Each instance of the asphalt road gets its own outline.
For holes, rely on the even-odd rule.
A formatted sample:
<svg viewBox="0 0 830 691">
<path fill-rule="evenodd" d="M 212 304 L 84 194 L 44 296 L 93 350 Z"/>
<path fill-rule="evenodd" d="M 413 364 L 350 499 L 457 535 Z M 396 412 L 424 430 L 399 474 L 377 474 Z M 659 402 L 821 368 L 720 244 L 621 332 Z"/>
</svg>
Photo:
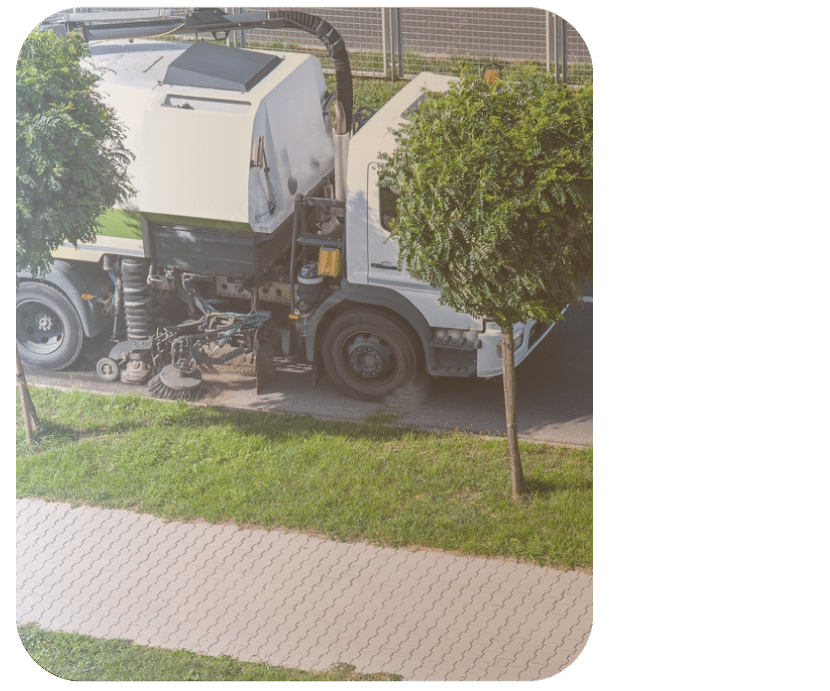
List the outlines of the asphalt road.
<svg viewBox="0 0 830 691">
<path fill-rule="evenodd" d="M 326 377 L 314 388 L 310 366 L 283 363 L 279 368 L 275 379 L 262 394 L 256 394 L 254 378 L 229 365 L 204 372 L 205 393 L 198 403 L 225 407 L 311 415 L 326 418 L 361 420 L 381 409 L 396 415 L 400 424 L 431 429 L 458 430 L 503 436 L 506 428 L 501 380 L 459 379 L 450 378 L 434 379 L 398 398 L 381 403 L 365 403 L 346 397 Z M 567 312 L 565 321 L 558 324 L 517 369 L 518 430 L 521 438 L 553 443 L 581 446 L 592 444 L 593 376 L 593 304 L 587 302 L 581 306 L 572 306 Z M 146 393 L 145 387 L 102 382 L 93 371 L 85 371 L 83 366 L 65 372 L 49 372 L 27 368 L 27 380 L 32 384 L 84 389 L 100 392 Z"/>
</svg>

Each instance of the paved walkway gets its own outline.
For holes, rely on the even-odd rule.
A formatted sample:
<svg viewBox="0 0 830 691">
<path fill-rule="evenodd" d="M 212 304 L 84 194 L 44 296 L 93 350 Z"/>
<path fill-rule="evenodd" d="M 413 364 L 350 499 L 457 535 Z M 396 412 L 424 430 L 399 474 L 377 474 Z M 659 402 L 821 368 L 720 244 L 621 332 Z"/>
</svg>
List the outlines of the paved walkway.
<svg viewBox="0 0 830 691">
<path fill-rule="evenodd" d="M 17 621 L 21 624 L 34 622 L 47 629 L 67 631 L 216 656 L 226 653 L 239 659 L 308 670 L 323 670 L 338 662 L 353 664 L 359 672 L 394 672 L 409 680 L 535 680 L 551 677 L 575 659 L 587 641 L 592 621 L 592 576 L 577 571 L 565 572 L 496 559 L 468 558 L 430 550 L 401 550 L 328 541 L 301 533 L 249 529 L 203 523 L 165 522 L 149 515 L 22 499 L 17 502 Z"/>
</svg>

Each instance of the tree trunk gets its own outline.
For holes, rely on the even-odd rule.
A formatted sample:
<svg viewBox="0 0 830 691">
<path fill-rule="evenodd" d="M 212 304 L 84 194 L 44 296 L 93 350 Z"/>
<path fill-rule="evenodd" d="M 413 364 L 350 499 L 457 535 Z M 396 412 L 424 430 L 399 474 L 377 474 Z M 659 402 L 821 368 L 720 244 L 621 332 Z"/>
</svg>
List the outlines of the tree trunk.
<svg viewBox="0 0 830 691">
<path fill-rule="evenodd" d="M 518 501 L 526 489 L 519 451 L 517 427 L 515 369 L 513 329 L 511 325 L 502 329 L 502 363 L 504 387 L 506 422 L 511 472 L 512 490 L 512 498 Z"/>
<path fill-rule="evenodd" d="M 27 439 L 32 440 L 39 425 L 39 420 L 32 400 L 29 392 L 19 352 L 16 347 L 16 360 L 17 382 L 21 404 L 22 413 Z"/>
</svg>

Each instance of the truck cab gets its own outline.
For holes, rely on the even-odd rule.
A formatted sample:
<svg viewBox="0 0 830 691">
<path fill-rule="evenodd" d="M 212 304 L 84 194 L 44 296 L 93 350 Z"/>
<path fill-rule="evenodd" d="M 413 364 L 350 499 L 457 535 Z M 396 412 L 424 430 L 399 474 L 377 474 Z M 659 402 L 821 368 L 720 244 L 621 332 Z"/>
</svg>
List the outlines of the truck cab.
<svg viewBox="0 0 830 691">
<path fill-rule="evenodd" d="M 431 73 L 421 73 L 384 105 L 352 138 L 349 149 L 346 212 L 346 256 L 348 290 L 358 299 L 370 300 L 391 319 L 396 315 L 406 314 L 410 337 L 422 367 L 431 376 L 478 377 L 492 378 L 502 374 L 500 351 L 501 331 L 494 322 L 464 314 L 440 303 L 440 291 L 413 278 L 399 259 L 397 241 L 390 236 L 390 224 L 395 214 L 395 191 L 379 186 L 378 173 L 382 154 L 390 153 L 396 145 L 394 131 L 406 122 L 408 114 L 417 107 L 425 91 L 440 92 L 447 90 L 455 78 Z M 551 327 L 535 323 L 514 325 L 517 364 L 526 358 Z"/>
</svg>

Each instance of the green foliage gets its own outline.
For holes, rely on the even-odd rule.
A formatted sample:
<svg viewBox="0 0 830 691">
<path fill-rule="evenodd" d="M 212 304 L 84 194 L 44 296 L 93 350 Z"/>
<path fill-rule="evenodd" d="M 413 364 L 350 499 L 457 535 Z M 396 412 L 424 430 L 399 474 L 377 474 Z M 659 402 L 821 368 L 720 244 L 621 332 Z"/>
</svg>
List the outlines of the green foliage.
<svg viewBox="0 0 830 691">
<path fill-rule="evenodd" d="M 354 98 L 354 106 L 355 114 L 362 106 L 376 112 L 400 90 L 407 84 L 403 81 L 392 82 L 380 79 L 356 77 L 353 82 Z M 329 91 L 336 92 L 336 78 L 334 74 L 325 76 Z"/>
<path fill-rule="evenodd" d="M 381 170 L 381 184 L 398 190 L 398 216 L 391 233 L 399 242 L 400 254 L 408 271 L 415 277 L 441 289 L 441 301 L 462 312 L 493 318 L 502 326 L 532 319 L 552 321 L 561 317 L 560 308 L 581 298 L 583 280 L 592 274 L 592 153 L 593 147 L 592 86 L 575 89 L 563 86 L 536 69 L 525 69 L 489 85 L 479 75 L 466 75 L 445 94 L 430 94 L 396 135 L 400 146 L 386 158 Z"/>
<path fill-rule="evenodd" d="M 51 252 L 64 241 L 75 243 L 95 238 L 98 215 L 131 194 L 125 170 L 132 157 L 123 144 L 123 131 L 114 114 L 94 89 L 99 78 L 80 63 L 87 53 L 87 45 L 74 33 L 60 38 L 50 31 L 42 32 L 35 30 L 27 38 L 19 54 L 16 71 L 16 149 L 17 157 L 16 176 L 17 268 L 46 269 L 51 262 Z"/>
</svg>

